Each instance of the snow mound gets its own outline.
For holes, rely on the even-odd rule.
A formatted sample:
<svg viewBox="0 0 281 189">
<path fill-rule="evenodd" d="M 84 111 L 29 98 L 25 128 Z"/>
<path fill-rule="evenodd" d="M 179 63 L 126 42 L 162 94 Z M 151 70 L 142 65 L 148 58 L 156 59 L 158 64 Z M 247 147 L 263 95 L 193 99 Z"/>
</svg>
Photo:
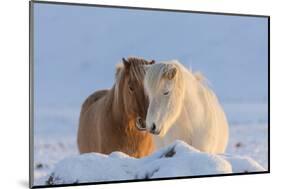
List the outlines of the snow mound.
<svg viewBox="0 0 281 189">
<path fill-rule="evenodd" d="M 54 184 L 68 184 L 88 182 L 95 182 L 138 179 L 146 179 L 157 178 L 174 177 L 189 176 L 204 175 L 232 173 L 265 171 L 265 169 L 252 159 L 247 157 L 224 155 L 214 155 L 201 152 L 181 141 L 176 141 L 171 145 L 161 149 L 149 156 L 139 159 L 134 158 L 120 152 L 114 152 L 109 155 L 105 155 L 97 153 L 92 153 L 73 156 L 65 159 L 57 163 L 52 173 L 45 180 L 45 184 L 53 185 Z"/>
</svg>

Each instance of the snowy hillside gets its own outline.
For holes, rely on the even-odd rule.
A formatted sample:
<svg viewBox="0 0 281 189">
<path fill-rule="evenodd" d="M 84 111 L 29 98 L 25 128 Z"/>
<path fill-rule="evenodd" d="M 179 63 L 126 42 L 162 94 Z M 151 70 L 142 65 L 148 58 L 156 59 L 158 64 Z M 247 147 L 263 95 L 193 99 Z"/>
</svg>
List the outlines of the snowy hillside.
<svg viewBox="0 0 281 189">
<path fill-rule="evenodd" d="M 172 177 L 192 176 L 201 175 L 236 173 L 251 172 L 264 171 L 266 170 L 250 158 L 237 156 L 225 155 L 212 155 L 200 152 L 192 147 L 181 141 L 177 141 L 171 145 L 164 148 L 147 157 L 140 159 L 136 159 L 128 156 L 120 152 L 114 152 L 109 155 L 105 155 L 96 153 L 91 153 L 69 157 L 57 163 L 52 173 L 40 181 L 46 181 L 46 184 L 64 184 L 90 182 L 114 181 L 119 180 L 144 179 Z"/>
</svg>

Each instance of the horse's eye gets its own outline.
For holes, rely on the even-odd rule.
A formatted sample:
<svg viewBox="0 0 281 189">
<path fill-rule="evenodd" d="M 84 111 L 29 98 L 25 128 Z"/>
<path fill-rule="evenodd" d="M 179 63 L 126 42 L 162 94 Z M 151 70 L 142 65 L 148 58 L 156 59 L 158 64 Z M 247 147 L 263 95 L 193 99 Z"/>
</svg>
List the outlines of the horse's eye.
<svg viewBox="0 0 281 189">
<path fill-rule="evenodd" d="M 132 86 L 129 86 L 129 89 L 132 93 L 134 90 Z"/>
<path fill-rule="evenodd" d="M 169 93 L 169 91 L 165 92 L 164 91 L 163 95 L 168 95 Z"/>
</svg>

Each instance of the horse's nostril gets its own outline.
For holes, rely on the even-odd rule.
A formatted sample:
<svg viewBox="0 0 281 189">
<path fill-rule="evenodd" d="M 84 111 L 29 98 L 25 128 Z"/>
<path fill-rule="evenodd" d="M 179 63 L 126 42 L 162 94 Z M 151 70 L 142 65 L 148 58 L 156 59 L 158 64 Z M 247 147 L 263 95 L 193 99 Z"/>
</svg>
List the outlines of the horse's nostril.
<svg viewBox="0 0 281 189">
<path fill-rule="evenodd" d="M 155 123 L 153 123 L 151 129 L 152 133 L 153 132 L 156 130 L 156 126 Z"/>
</svg>

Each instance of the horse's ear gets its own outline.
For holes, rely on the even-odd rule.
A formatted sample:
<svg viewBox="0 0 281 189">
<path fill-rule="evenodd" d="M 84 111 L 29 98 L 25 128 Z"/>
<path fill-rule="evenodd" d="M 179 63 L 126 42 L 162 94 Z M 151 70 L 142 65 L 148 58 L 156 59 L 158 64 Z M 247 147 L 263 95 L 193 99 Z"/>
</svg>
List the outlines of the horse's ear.
<svg viewBox="0 0 281 189">
<path fill-rule="evenodd" d="M 170 67 L 172 68 L 168 68 L 164 70 L 163 77 L 168 78 L 166 79 L 172 80 L 175 76 L 177 72 L 177 68 L 175 67 Z"/>
<path fill-rule="evenodd" d="M 124 58 L 122 58 L 123 63 L 126 71 L 127 70 L 130 68 L 130 63 Z"/>
</svg>

